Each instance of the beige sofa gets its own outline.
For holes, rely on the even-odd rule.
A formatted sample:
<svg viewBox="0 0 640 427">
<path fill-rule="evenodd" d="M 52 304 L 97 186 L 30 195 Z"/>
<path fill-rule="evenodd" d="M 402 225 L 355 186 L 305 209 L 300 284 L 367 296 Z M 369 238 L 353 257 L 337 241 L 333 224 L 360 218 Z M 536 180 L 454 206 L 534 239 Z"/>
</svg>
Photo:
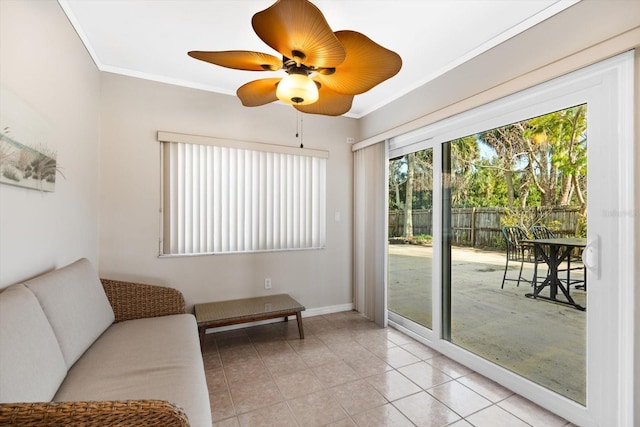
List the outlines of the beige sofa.
<svg viewBox="0 0 640 427">
<path fill-rule="evenodd" d="M 105 280 L 100 281 L 96 272 L 87 259 L 81 259 L 72 264 L 23 283 L 8 287 L 0 293 L 0 425 L 107 425 L 130 426 L 212 426 L 208 392 L 195 319 L 191 314 L 185 314 L 184 301 L 179 291 L 169 288 Z"/>
</svg>

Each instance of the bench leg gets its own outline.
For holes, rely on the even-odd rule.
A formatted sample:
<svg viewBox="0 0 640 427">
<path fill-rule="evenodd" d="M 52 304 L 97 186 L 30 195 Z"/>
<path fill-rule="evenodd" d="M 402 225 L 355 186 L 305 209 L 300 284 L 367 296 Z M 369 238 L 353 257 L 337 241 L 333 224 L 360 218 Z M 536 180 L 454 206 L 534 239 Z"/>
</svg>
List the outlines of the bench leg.
<svg viewBox="0 0 640 427">
<path fill-rule="evenodd" d="M 297 323 L 299 331 L 300 339 L 304 339 L 304 334 L 302 320 L 301 312 L 299 310 L 296 314 Z"/>
<path fill-rule="evenodd" d="M 199 333 L 199 337 L 200 341 L 201 351 L 202 352 L 204 348 L 204 344 L 206 333 L 206 326 L 200 326 L 198 327 Z"/>
</svg>

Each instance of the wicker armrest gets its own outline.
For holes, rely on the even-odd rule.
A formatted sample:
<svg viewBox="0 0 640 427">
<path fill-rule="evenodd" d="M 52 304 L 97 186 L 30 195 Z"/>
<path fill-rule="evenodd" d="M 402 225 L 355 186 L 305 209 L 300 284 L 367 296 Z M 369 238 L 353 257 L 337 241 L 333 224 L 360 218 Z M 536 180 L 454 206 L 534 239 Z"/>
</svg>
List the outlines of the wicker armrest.
<svg viewBox="0 0 640 427">
<path fill-rule="evenodd" d="M 101 279 L 103 287 L 115 314 L 115 321 L 118 322 L 133 319 L 143 318 L 185 313 L 185 304 L 183 296 L 178 290 L 171 288 L 152 285 L 118 281 L 105 279 Z"/>
<path fill-rule="evenodd" d="M 181 408 L 166 401 L 156 400 L 134 400 L 130 401 L 61 402 L 13 403 L 0 404 L 0 426 L 44 426 L 48 427 L 57 426 L 96 426 L 118 426 L 122 427 L 145 426 L 180 427 L 189 426 L 188 418 Z"/>
</svg>

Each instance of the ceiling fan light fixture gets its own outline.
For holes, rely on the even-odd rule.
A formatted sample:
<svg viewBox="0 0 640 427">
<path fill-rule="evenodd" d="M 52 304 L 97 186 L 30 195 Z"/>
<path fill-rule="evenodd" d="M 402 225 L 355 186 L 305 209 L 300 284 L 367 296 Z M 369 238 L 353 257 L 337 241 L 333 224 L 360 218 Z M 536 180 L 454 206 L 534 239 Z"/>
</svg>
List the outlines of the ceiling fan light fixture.
<svg viewBox="0 0 640 427">
<path fill-rule="evenodd" d="M 318 88 L 315 82 L 305 74 L 298 74 L 292 73 L 284 77 L 277 85 L 276 95 L 279 100 L 292 105 L 307 105 L 315 103 L 319 97 Z"/>
<path fill-rule="evenodd" d="M 363 34 L 351 30 L 333 31 L 320 10 L 308 0 L 276 0 L 273 5 L 253 15 L 252 27 L 259 38 L 282 56 L 278 57 L 271 54 L 244 50 L 214 51 L 191 51 L 187 53 L 193 58 L 231 69 L 266 72 L 285 71 L 288 76 L 255 80 L 242 85 L 236 92 L 243 105 L 251 107 L 263 105 L 279 100 L 304 113 L 337 116 L 347 113 L 351 108 L 354 97 L 369 90 L 398 73 L 402 65 L 402 60 L 398 54 L 379 45 Z"/>
</svg>

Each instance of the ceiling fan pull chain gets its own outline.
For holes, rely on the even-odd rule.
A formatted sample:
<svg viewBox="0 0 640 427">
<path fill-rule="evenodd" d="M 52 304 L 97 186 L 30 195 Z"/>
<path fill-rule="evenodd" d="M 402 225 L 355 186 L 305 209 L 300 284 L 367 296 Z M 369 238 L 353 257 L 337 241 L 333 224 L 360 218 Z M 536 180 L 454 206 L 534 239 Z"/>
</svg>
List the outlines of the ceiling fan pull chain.
<svg viewBox="0 0 640 427">
<path fill-rule="evenodd" d="M 300 148 L 304 148 L 303 145 L 303 113 L 299 111 L 296 111 L 296 138 L 300 138 Z"/>
<path fill-rule="evenodd" d="M 303 113 L 301 112 L 299 112 L 300 116 L 300 148 L 304 148 L 303 143 L 304 134 L 303 127 Z"/>
</svg>

